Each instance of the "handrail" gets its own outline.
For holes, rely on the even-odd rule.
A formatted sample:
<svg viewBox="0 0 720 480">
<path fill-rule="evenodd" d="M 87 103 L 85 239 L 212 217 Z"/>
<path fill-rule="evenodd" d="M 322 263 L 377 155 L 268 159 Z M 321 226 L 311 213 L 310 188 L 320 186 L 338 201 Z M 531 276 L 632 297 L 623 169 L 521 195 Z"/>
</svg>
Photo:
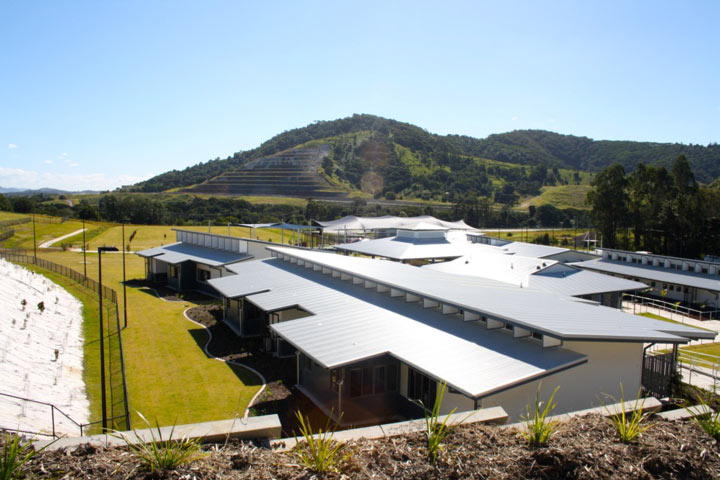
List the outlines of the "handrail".
<svg viewBox="0 0 720 480">
<path fill-rule="evenodd" d="M 676 303 L 658 299 L 627 293 L 623 293 L 622 298 L 624 302 L 626 298 L 634 304 L 638 303 L 641 305 L 648 306 L 676 313 L 677 314 L 685 314 L 688 316 L 694 316 L 701 320 L 710 320 L 720 318 L 720 310 L 714 310 L 704 311 L 685 306 L 679 305 Z"/>
</svg>

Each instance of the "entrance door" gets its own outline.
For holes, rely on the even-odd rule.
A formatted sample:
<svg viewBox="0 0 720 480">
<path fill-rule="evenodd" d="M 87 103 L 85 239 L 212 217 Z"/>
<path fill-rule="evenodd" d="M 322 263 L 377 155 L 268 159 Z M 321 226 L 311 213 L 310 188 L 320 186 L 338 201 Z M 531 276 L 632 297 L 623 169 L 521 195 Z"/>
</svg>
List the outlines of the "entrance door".
<svg viewBox="0 0 720 480">
<path fill-rule="evenodd" d="M 437 382 L 414 369 L 410 368 L 408 378 L 408 397 L 411 399 L 421 401 L 426 409 L 432 409 L 434 405 L 437 391 Z"/>
</svg>

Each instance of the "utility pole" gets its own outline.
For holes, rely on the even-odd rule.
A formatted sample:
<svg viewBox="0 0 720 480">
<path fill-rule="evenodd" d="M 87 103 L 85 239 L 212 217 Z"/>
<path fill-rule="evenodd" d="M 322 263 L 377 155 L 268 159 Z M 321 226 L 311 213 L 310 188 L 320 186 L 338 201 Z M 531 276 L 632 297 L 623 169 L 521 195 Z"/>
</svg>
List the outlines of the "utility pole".
<svg viewBox="0 0 720 480">
<path fill-rule="evenodd" d="M 37 246 L 36 235 L 35 216 L 33 211 L 32 215 L 33 235 L 33 243 L 34 259 L 34 263 L 37 264 Z"/>
<path fill-rule="evenodd" d="M 102 247 L 98 247 L 98 280 L 99 322 L 100 350 L 101 403 L 102 415 L 102 432 L 105 432 L 107 428 L 107 416 L 106 391 L 105 387 L 106 383 L 105 376 L 104 336 L 103 313 L 103 300 L 101 264 Z"/>
<path fill-rule="evenodd" d="M 126 276 L 125 253 L 126 246 L 125 241 L 125 219 L 123 219 L 122 228 L 122 260 L 123 282 L 123 300 L 124 322 L 124 328 L 127 328 L 127 311 L 126 288 Z"/>
<path fill-rule="evenodd" d="M 83 254 L 84 276 L 86 282 L 87 280 L 87 271 L 86 250 L 86 244 L 85 225 L 85 221 L 86 220 L 82 219 L 82 226 L 83 232 L 82 230 L 83 238 L 83 244 L 82 248 Z"/>
</svg>

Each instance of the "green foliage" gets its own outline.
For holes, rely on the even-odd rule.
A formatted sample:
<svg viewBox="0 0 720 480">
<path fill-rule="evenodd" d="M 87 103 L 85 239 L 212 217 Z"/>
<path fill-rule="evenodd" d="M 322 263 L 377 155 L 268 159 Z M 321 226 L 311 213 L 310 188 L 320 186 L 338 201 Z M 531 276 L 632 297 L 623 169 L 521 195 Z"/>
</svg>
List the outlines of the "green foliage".
<svg viewBox="0 0 720 480">
<path fill-rule="evenodd" d="M 444 443 L 449 434 L 453 431 L 455 424 L 449 422 L 449 416 L 453 414 L 456 410 L 454 407 L 441 423 L 439 419 L 441 407 L 446 389 L 446 385 L 444 382 L 437 392 L 434 404 L 431 413 L 425 412 L 426 433 L 428 453 L 428 457 L 433 464 L 436 463 L 438 455 L 443 448 Z"/>
<path fill-rule="evenodd" d="M 173 439 L 175 427 L 174 424 L 167 439 L 163 439 L 162 432 L 157 419 L 154 429 L 141 413 L 137 412 L 147 426 L 152 439 L 146 443 L 137 443 L 122 432 L 115 432 L 113 435 L 125 441 L 128 447 L 141 461 L 144 467 L 153 472 L 160 470 L 171 470 L 181 465 L 187 464 L 204 457 L 206 455 L 201 449 L 199 440 L 185 438 Z M 137 438 L 137 430 L 133 430 Z"/>
<path fill-rule="evenodd" d="M 621 394 L 620 402 L 622 403 L 619 413 L 613 413 L 606 407 L 610 419 L 615 427 L 621 442 L 626 443 L 633 443 L 637 441 L 640 435 L 651 427 L 651 425 L 641 425 L 650 413 L 643 413 L 640 394 L 639 390 L 634 403 L 633 410 L 629 415 L 625 411 L 625 403 L 624 390 L 622 384 L 620 384 Z M 615 403 L 618 403 L 617 399 L 611 396 L 607 396 Z"/>
<path fill-rule="evenodd" d="M 295 449 L 293 452 L 300 464 L 311 470 L 319 473 L 323 473 L 333 471 L 337 471 L 339 465 L 346 460 L 349 454 L 343 455 L 343 444 L 332 439 L 336 429 L 331 424 L 329 417 L 324 429 L 321 428 L 317 433 L 313 431 L 312 427 L 308 418 L 302 415 L 301 411 L 296 411 L 296 416 L 300 425 L 300 432 L 305 442 L 299 440 Z"/>
<path fill-rule="evenodd" d="M 686 410 L 695 416 L 691 417 L 696 424 L 717 441 L 720 441 L 720 409 L 709 414 L 705 415 L 695 415 L 691 410 L 686 407 Z M 700 395 L 696 396 L 698 402 L 703 409 L 709 409 L 708 405 Z"/>
<path fill-rule="evenodd" d="M 0 480 L 11 480 L 24 478 L 25 472 L 25 466 L 39 451 L 35 450 L 31 443 L 22 444 L 18 435 L 3 432 L 0 441 L 2 444 L 2 456 L 0 456 Z"/>
<path fill-rule="evenodd" d="M 548 417 L 555 408 L 554 398 L 559 387 L 555 388 L 547 402 L 541 402 L 539 398 L 540 392 L 540 387 L 539 385 L 536 395 L 532 410 L 530 405 L 527 406 L 526 413 L 522 418 L 526 422 L 525 431 L 521 433 L 531 446 L 545 446 L 557 428 L 558 422 L 549 420 Z"/>
</svg>

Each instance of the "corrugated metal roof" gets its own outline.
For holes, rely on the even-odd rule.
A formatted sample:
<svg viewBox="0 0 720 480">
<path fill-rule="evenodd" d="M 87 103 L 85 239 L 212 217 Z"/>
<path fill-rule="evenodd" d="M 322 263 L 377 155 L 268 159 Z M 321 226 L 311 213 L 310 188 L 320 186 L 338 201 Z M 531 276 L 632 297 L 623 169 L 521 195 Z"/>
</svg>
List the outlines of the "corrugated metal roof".
<svg viewBox="0 0 720 480">
<path fill-rule="evenodd" d="M 445 258 L 454 258 L 464 255 L 466 245 L 450 242 L 444 238 L 430 238 L 426 239 L 406 237 L 388 237 L 374 240 L 366 240 L 338 245 L 334 248 L 339 250 L 358 253 L 370 256 L 378 256 L 398 260 Z"/>
<path fill-rule="evenodd" d="M 152 257 L 167 263 L 174 265 L 187 261 L 191 261 L 210 266 L 220 266 L 251 258 L 251 255 L 231 252 L 178 242 L 177 243 L 136 252 L 136 254 L 142 257 L 148 258 Z"/>
<path fill-rule="evenodd" d="M 273 330 L 326 368 L 334 368 L 384 354 L 389 354 L 471 396 L 483 396 L 500 389 L 547 375 L 555 371 L 585 362 L 586 356 L 560 348 L 545 349 L 536 342 L 512 338 L 509 334 L 464 321 L 459 316 L 443 315 L 437 310 L 426 309 L 417 303 L 409 303 L 339 279 L 326 274 L 276 259 L 268 259 L 231 266 L 238 275 L 209 280 L 210 284 L 227 297 L 243 296 L 267 312 L 299 305 L 314 315 L 270 326 Z"/>
<path fill-rule="evenodd" d="M 427 270 L 394 262 L 353 257 L 315 251 L 304 251 L 280 247 L 267 247 L 271 251 L 306 261 L 413 294 L 437 301 L 457 308 L 490 316 L 511 324 L 567 340 L 652 341 L 675 343 L 684 343 L 686 338 L 714 338 L 714 334 L 687 326 L 627 314 L 612 308 L 587 304 L 571 297 L 565 297 L 531 289 L 524 289 L 488 279 L 455 275 Z"/>
<path fill-rule="evenodd" d="M 705 289 L 712 291 L 720 291 L 720 279 L 715 280 L 706 275 L 698 274 L 691 272 L 680 271 L 646 265 L 637 264 L 601 259 L 597 259 L 571 264 L 582 268 L 615 274 L 631 276 L 640 279 L 647 279 L 664 283 L 673 284 Z"/>
<path fill-rule="evenodd" d="M 314 224 L 322 227 L 325 232 L 339 233 L 348 230 L 359 230 L 368 231 L 382 229 L 412 228 L 419 224 L 423 223 L 440 226 L 450 229 L 475 230 L 461 219 L 455 222 L 444 221 L 428 215 L 412 217 L 399 217 L 387 215 L 378 217 L 367 217 L 347 216 L 337 220 L 327 221 L 313 221 Z"/>
<path fill-rule="evenodd" d="M 499 254 L 486 248 L 470 248 L 468 255 L 449 262 L 429 264 L 422 268 L 460 275 L 477 276 L 525 287 L 534 288 L 548 292 L 562 295 L 577 296 L 614 292 L 632 291 L 647 288 L 645 284 L 588 271 L 552 260 L 540 259 L 508 254 Z"/>
<path fill-rule="evenodd" d="M 567 252 L 570 249 L 522 242 L 511 242 L 501 247 L 503 250 L 523 256 L 541 258 L 563 253 Z"/>
</svg>

